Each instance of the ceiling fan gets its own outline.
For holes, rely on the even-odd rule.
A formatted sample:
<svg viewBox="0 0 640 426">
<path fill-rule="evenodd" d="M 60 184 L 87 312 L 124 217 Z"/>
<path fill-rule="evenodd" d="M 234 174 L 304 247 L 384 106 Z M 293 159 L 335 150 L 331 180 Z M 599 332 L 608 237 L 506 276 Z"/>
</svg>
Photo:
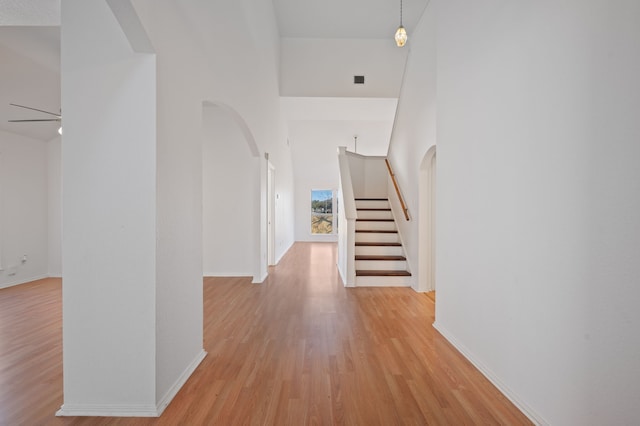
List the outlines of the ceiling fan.
<svg viewBox="0 0 640 426">
<path fill-rule="evenodd" d="M 61 122 L 61 113 L 59 114 L 39 109 L 18 104 L 10 103 L 11 106 L 27 109 L 43 113 L 48 114 L 56 118 L 31 119 L 8 120 L 8 122 Z M 58 134 L 62 134 L 62 126 L 58 130 Z"/>
</svg>

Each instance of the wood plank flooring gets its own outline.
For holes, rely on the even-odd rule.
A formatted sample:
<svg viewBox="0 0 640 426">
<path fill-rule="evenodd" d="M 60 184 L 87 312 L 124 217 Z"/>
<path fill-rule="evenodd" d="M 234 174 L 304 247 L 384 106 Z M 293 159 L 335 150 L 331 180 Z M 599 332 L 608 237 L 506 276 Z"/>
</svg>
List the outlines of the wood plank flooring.
<svg viewBox="0 0 640 426">
<path fill-rule="evenodd" d="M 531 424 L 526 418 L 431 326 L 434 320 L 434 298 L 406 288 L 368 288 L 344 289 L 335 268 L 336 245 L 327 243 L 296 243 L 262 285 L 251 284 L 247 278 L 204 278 L 204 344 L 208 355 L 160 418 L 57 418 L 53 415 L 62 403 L 61 310 L 61 280 L 49 279 L 0 290 L 0 425 L 341 425 L 396 425 Z"/>
</svg>

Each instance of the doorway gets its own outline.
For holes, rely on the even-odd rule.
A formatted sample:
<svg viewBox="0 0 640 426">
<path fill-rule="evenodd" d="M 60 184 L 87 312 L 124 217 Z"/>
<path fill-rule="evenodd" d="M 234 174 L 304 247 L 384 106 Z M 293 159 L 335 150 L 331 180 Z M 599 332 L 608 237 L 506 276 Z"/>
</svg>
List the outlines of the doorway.
<svg viewBox="0 0 640 426">
<path fill-rule="evenodd" d="M 267 251 L 268 265 L 271 266 L 275 265 L 275 213 L 276 209 L 275 206 L 276 202 L 275 183 L 275 168 L 267 159 Z"/>
<path fill-rule="evenodd" d="M 418 291 L 427 292 L 436 291 L 435 275 L 436 261 L 435 251 L 436 247 L 436 230 L 435 226 L 436 216 L 436 146 L 434 145 L 426 152 L 420 167 L 419 184 L 419 266 Z"/>
</svg>

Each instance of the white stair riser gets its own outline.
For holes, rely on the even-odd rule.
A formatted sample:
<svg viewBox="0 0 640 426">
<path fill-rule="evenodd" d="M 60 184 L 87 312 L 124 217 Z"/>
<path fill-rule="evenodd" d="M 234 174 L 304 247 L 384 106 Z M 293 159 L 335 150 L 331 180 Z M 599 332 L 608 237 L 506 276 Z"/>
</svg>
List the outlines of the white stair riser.
<svg viewBox="0 0 640 426">
<path fill-rule="evenodd" d="M 355 260 L 355 266 L 356 270 L 406 270 L 407 266 L 406 261 L 400 261 L 402 260 L 394 261 L 370 260 Z"/>
<path fill-rule="evenodd" d="M 380 276 L 357 276 L 355 283 L 356 287 L 406 287 L 411 286 L 411 277 L 399 276 L 384 277 Z"/>
<path fill-rule="evenodd" d="M 356 242 L 398 242 L 398 233 L 360 233 L 356 232 Z"/>
<path fill-rule="evenodd" d="M 395 222 L 372 222 L 366 221 L 364 222 L 360 221 L 356 221 L 356 230 L 396 230 Z"/>
<path fill-rule="evenodd" d="M 393 219 L 392 212 L 388 210 L 381 210 L 383 211 L 375 210 L 357 210 L 357 219 Z"/>
<path fill-rule="evenodd" d="M 355 255 L 377 255 L 379 256 L 404 255 L 403 250 L 401 246 L 355 246 Z"/>
<path fill-rule="evenodd" d="M 386 200 L 356 200 L 356 208 L 389 208 L 389 202 Z"/>
</svg>

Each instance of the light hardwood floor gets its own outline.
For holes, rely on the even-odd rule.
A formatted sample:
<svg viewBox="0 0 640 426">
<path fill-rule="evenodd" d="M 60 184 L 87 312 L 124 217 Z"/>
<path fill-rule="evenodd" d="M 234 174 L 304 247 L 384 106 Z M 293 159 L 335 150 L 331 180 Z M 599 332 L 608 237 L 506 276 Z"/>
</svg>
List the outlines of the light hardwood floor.
<svg viewBox="0 0 640 426">
<path fill-rule="evenodd" d="M 204 346 L 208 355 L 159 419 L 112 418 L 57 418 L 53 415 L 62 403 L 61 308 L 61 284 L 59 279 L 48 279 L 0 290 L 0 425 L 304 425 L 308 424 L 395 425 L 531 424 L 526 418 L 431 326 L 434 320 L 434 298 L 407 288 L 368 288 L 344 289 L 335 267 L 336 245 L 327 243 L 296 243 L 262 285 L 251 284 L 247 278 L 204 278 Z"/>
</svg>

